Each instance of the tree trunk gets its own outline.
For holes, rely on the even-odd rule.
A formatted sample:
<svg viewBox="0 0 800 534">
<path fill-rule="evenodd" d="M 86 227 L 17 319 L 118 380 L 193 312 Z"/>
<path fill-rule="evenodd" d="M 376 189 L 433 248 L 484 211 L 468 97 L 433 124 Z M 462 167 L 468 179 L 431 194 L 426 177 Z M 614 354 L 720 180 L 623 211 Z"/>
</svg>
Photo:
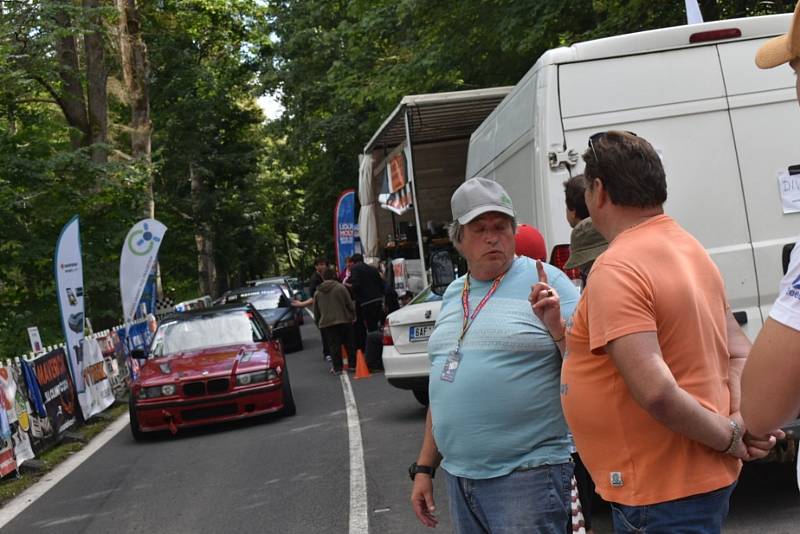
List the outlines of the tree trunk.
<svg viewBox="0 0 800 534">
<path fill-rule="evenodd" d="M 86 111 L 85 100 L 79 72 L 79 66 L 76 39 L 74 35 L 70 17 L 66 10 L 57 10 L 54 15 L 54 20 L 65 34 L 56 40 L 56 48 L 59 76 L 63 85 L 63 93 L 51 94 L 57 101 L 69 125 L 77 130 L 70 133 L 72 147 L 76 149 L 84 146 L 88 146 L 90 137 L 89 132 L 89 123 Z M 70 0 L 56 0 L 56 3 L 69 8 Z"/>
<path fill-rule="evenodd" d="M 131 156 L 136 160 L 141 161 L 149 165 L 151 161 L 151 142 L 152 126 L 150 117 L 149 96 L 147 78 L 149 69 L 146 45 L 142 37 L 140 17 L 135 0 L 116 0 L 119 17 L 120 52 L 123 77 L 131 109 L 130 129 L 131 133 Z M 151 218 L 155 217 L 155 207 L 152 174 L 148 171 L 148 182 L 146 188 L 146 200 L 145 215 Z"/>
<path fill-rule="evenodd" d="M 193 217 L 195 225 L 195 238 L 198 262 L 198 275 L 199 287 L 201 295 L 209 295 L 214 299 L 217 295 L 217 281 L 216 268 L 213 255 L 213 243 L 210 226 L 206 220 L 203 206 L 205 195 L 205 189 L 202 179 L 194 170 L 194 166 L 190 164 L 189 170 L 191 185 L 191 197 Z"/>
<path fill-rule="evenodd" d="M 99 10 L 99 0 L 83 0 L 83 6 L 94 29 L 84 34 L 84 46 L 86 58 L 86 70 L 88 101 L 89 141 L 92 146 L 91 151 L 93 161 L 97 163 L 106 163 L 108 158 L 107 143 L 108 120 L 107 103 L 107 74 L 104 45 L 101 31 L 103 22 Z"/>
</svg>

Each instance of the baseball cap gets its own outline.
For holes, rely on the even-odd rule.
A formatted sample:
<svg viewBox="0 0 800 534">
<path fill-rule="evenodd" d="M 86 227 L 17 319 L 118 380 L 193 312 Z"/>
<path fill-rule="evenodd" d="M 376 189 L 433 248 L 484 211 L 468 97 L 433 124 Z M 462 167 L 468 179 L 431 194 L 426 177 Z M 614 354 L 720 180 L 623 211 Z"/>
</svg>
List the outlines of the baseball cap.
<svg viewBox="0 0 800 534">
<path fill-rule="evenodd" d="M 453 218 L 463 225 L 468 223 L 477 217 L 487 212 L 499 212 L 515 218 L 515 214 L 511 199 L 503 187 L 496 181 L 481 177 L 475 177 L 464 182 L 454 193 L 451 199 L 451 207 Z"/>
<path fill-rule="evenodd" d="M 570 239 L 570 257 L 563 267 L 571 269 L 579 267 L 594 260 L 608 248 L 608 242 L 595 228 L 590 218 L 586 218 L 581 221 L 573 228 Z"/>
<path fill-rule="evenodd" d="M 772 68 L 788 62 L 795 58 L 800 58 L 800 2 L 797 3 L 788 33 L 771 39 L 765 43 L 758 49 L 755 60 L 758 67 L 764 69 Z"/>
<path fill-rule="evenodd" d="M 547 254 L 544 239 L 541 233 L 535 228 L 526 224 L 519 224 L 517 227 L 517 232 L 515 236 L 515 251 L 518 256 L 524 256 L 535 259 L 546 261 Z"/>
</svg>

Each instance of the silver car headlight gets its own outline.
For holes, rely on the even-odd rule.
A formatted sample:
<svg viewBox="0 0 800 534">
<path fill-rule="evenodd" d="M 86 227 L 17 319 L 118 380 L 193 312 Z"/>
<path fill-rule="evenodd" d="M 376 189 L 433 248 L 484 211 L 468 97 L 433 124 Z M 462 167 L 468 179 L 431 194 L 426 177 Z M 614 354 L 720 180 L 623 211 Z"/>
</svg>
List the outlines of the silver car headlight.
<svg viewBox="0 0 800 534">
<path fill-rule="evenodd" d="M 277 378 L 277 374 L 274 369 L 266 369 L 268 370 L 238 374 L 236 377 L 237 385 L 241 386 L 273 380 Z"/>
<path fill-rule="evenodd" d="M 138 398 L 142 399 L 151 398 L 155 398 L 165 396 L 171 396 L 176 394 L 177 389 L 175 384 L 166 384 L 161 386 L 157 386 L 145 387 L 139 390 Z"/>
</svg>

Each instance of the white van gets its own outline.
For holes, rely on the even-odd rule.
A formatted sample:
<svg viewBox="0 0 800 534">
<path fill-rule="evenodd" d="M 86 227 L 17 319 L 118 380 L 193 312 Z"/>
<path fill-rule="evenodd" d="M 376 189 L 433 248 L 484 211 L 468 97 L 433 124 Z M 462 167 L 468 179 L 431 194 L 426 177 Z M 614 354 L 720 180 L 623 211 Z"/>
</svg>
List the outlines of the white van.
<svg viewBox="0 0 800 534">
<path fill-rule="evenodd" d="M 470 138 L 466 177 L 483 176 L 500 181 L 513 199 L 520 222 L 537 226 L 549 246 L 568 243 L 570 229 L 565 219 L 563 181 L 583 170 L 582 154 L 592 133 L 615 129 L 634 132 L 650 141 L 661 155 L 667 173 L 668 199 L 664 209 L 703 243 L 722 272 L 731 306 L 750 339 L 754 339 L 776 296 L 781 270 L 783 245 L 794 242 L 800 229 L 800 214 L 783 214 L 777 174 L 800 162 L 800 111 L 796 102 L 795 81 L 790 67 L 761 71 L 754 64 L 755 51 L 767 38 L 787 32 L 791 14 L 722 21 L 663 29 L 596 40 L 546 52 Z"/>
</svg>

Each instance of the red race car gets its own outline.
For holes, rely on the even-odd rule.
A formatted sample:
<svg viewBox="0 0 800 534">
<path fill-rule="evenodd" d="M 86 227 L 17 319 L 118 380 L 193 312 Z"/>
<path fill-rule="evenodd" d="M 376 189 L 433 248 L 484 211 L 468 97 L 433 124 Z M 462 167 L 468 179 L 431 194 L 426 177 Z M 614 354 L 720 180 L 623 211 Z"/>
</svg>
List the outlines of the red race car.
<svg viewBox="0 0 800 534">
<path fill-rule="evenodd" d="M 133 351 L 132 356 L 141 361 L 139 376 L 132 382 L 129 409 L 131 431 L 135 439 L 141 440 L 147 432 L 170 430 L 173 434 L 180 428 L 238 419 L 274 412 L 290 416 L 296 411 L 285 359 L 279 343 L 273 339 L 269 328 L 259 313 L 249 304 L 236 304 L 192 311 L 176 315 L 162 322 L 154 335 L 146 361 L 144 351 Z"/>
</svg>

